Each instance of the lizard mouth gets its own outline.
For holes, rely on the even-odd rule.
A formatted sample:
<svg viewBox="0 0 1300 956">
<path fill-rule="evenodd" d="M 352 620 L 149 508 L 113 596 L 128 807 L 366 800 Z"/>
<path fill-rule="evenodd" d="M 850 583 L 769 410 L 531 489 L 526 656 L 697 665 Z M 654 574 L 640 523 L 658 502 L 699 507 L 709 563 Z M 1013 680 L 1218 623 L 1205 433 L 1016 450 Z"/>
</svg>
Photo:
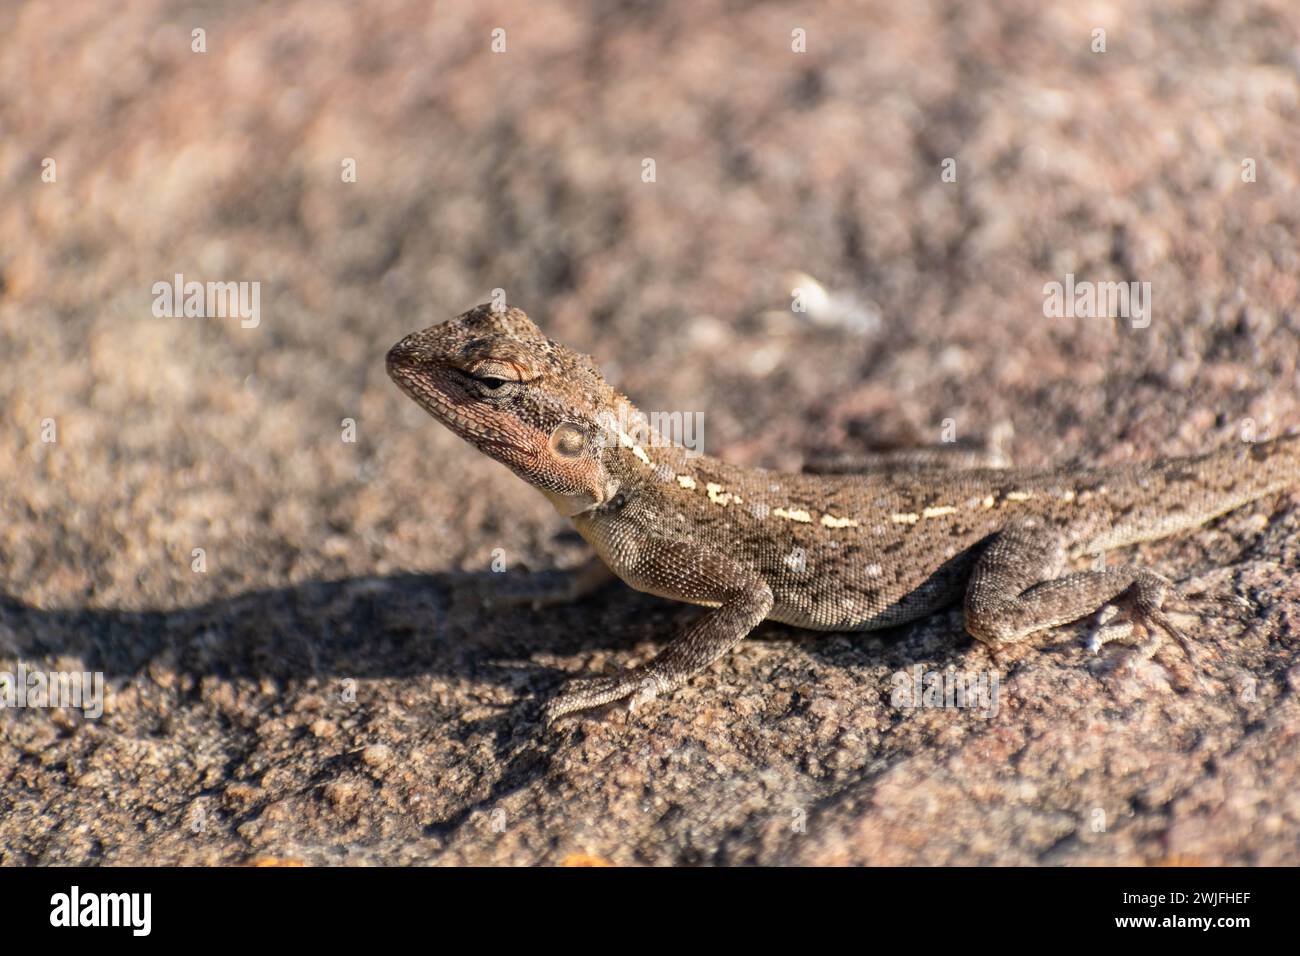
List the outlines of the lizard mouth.
<svg viewBox="0 0 1300 956">
<path fill-rule="evenodd" d="M 409 352 L 403 350 L 404 342 L 394 346 L 386 355 L 386 369 L 389 376 L 400 389 L 427 411 L 442 420 L 444 416 L 446 399 L 439 394 L 439 390 L 432 386 L 427 375 L 414 365 Z"/>
<path fill-rule="evenodd" d="M 436 379 L 421 370 L 402 365 L 394 365 L 390 359 L 388 370 L 390 377 L 400 389 L 430 414 L 449 428 L 463 435 L 466 416 L 457 410 L 455 398 L 445 387 L 440 387 Z"/>
<path fill-rule="evenodd" d="M 429 360 L 412 341 L 412 337 L 407 337 L 392 347 L 386 354 L 386 370 L 389 376 L 400 389 L 429 413 L 449 427 L 455 428 L 458 416 L 454 409 L 453 396 L 438 384 L 436 375 L 432 375 L 426 368 Z"/>
</svg>

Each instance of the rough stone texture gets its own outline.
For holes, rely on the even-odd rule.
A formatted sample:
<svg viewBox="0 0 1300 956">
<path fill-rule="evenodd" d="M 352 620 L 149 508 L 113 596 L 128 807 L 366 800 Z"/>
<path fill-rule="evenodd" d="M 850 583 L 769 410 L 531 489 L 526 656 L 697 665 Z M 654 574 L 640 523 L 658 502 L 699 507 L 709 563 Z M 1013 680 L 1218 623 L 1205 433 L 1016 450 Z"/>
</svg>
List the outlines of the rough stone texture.
<svg viewBox="0 0 1300 956">
<path fill-rule="evenodd" d="M 817 636 L 770 625 L 682 691 L 632 716 L 611 709 L 545 735 L 537 707 L 568 676 L 627 665 L 654 652 L 694 611 L 613 586 L 585 603 L 548 612 L 484 609 L 484 599 L 582 559 L 582 547 L 542 498 L 427 419 L 385 379 L 382 354 L 402 334 L 459 312 L 500 287 L 557 339 L 591 352 L 646 409 L 704 410 L 706 447 L 742 462 L 792 468 L 809 453 L 938 438 L 947 418 L 964 438 L 1011 421 L 1017 462 L 1114 461 L 1193 450 L 1300 425 L 1300 167 L 1300 7 L 1291 0 L 1207 3 L 997 3 L 741 4 L 107 3 L 72 1 L 0 8 L 0 588 L 0 666 L 103 670 L 111 692 L 102 720 L 47 709 L 0 713 L 0 864 L 295 861 L 314 863 L 1300 863 L 1300 513 L 1295 496 L 1261 503 L 1196 534 L 1109 559 L 1146 561 L 1195 591 L 1246 596 L 1254 610 L 1240 618 L 1211 601 L 1187 601 L 1207 686 L 1192 684 L 1177 652 L 1086 651 L 1075 627 L 993 660 L 963 633 L 956 613 L 878 636 Z M 1043 284 L 1065 277 L 1152 282 L 1152 325 L 1043 317 Z M 151 316 L 153 282 L 187 279 L 261 281 L 261 324 Z M 1002 685 L 997 714 L 892 706 L 893 675 L 918 665 L 996 674 Z M 794 271 L 811 273 L 866 322 L 866 332 L 813 324 L 788 310 Z M 191 28 L 205 28 L 207 53 L 190 52 Z M 506 28 L 507 53 L 489 51 L 493 28 Z M 793 28 L 806 29 L 808 53 L 790 52 Z M 358 182 L 340 181 L 345 157 L 357 159 Z M 40 181 L 42 158 L 57 161 L 57 182 Z M 956 158 L 957 183 L 940 181 L 944 158 Z M 58 443 L 40 441 L 44 418 L 56 420 Z"/>
</svg>

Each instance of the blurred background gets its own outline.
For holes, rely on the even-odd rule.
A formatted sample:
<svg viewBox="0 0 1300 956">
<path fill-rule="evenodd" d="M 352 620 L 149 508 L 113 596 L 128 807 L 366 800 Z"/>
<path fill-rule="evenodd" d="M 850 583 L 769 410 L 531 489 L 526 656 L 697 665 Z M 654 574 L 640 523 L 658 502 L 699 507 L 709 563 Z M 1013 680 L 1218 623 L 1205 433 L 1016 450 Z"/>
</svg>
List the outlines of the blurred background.
<svg viewBox="0 0 1300 956">
<path fill-rule="evenodd" d="M 117 701 L 101 723 L 0 716 L 0 862 L 237 862 L 263 852 L 320 862 L 560 862 L 582 853 L 617 862 L 1147 862 L 1158 857 L 1295 863 L 1295 842 L 1251 838 L 1260 801 L 1232 812 L 1199 804 L 1204 761 L 1187 756 L 1178 737 L 1189 722 L 1217 720 L 1225 754 L 1257 713 L 1094 713 L 1120 755 L 1167 753 L 1165 808 L 1180 792 L 1198 795 L 1172 832 L 1169 810 L 1134 794 L 1150 785 L 1019 766 L 1018 779 L 1073 780 L 1081 795 L 1022 796 L 1023 818 L 953 794 L 932 776 L 989 726 L 925 724 L 866 705 L 913 659 L 969 651 L 958 625 L 887 644 L 836 639 L 823 650 L 780 628 L 665 705 L 657 736 L 616 721 L 556 752 L 539 743 L 533 694 L 653 652 L 680 621 L 671 604 L 615 591 L 586 610 L 486 618 L 459 590 L 474 590 L 499 550 L 512 572 L 551 570 L 579 559 L 581 548 L 540 497 L 420 413 L 384 376 L 383 356 L 405 334 L 504 292 L 557 340 L 589 353 L 644 408 L 704 411 L 706 450 L 734 461 L 797 468 L 806 454 L 938 441 L 946 419 L 963 439 L 1011 422 L 1013 458 L 1030 465 L 1193 452 L 1240 436 L 1300 425 L 1300 7 L 1293 2 L 13 2 L 0 8 L 0 655 L 106 670 Z M 1148 327 L 1043 315 L 1044 283 L 1078 278 L 1152 283 Z M 260 321 L 154 316 L 154 282 L 260 282 Z M 1062 843 L 1063 817 L 1115 799 L 1133 819 L 1122 838 Z M 476 821 L 501 801 L 525 824 L 486 842 Z M 789 804 L 823 809 L 816 840 L 789 835 Z M 1285 802 L 1296 762 L 1251 764 L 1278 783 L 1258 800 Z M 1286 662 L 1261 650 L 1267 687 L 1286 687 Z M 813 309 L 791 311 L 792 288 L 812 289 Z M 340 713 L 335 684 L 351 678 L 357 694 Z M 706 759 L 667 767 L 663 749 Z"/>
</svg>

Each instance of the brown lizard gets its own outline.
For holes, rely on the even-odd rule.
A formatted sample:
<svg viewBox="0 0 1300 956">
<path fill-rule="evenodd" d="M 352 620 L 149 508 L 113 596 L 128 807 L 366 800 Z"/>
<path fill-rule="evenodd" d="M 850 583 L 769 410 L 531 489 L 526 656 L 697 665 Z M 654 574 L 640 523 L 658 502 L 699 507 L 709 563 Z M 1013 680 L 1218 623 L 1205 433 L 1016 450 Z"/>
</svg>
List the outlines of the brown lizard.
<svg viewBox="0 0 1300 956">
<path fill-rule="evenodd" d="M 571 681 L 545 708 L 546 720 L 631 696 L 634 704 L 676 687 L 723 655 L 765 618 L 822 631 L 862 631 L 891 627 L 929 615 L 963 598 L 966 630 L 992 648 L 1100 611 L 1093 646 L 1154 626 L 1191 648 L 1161 607 L 1171 582 L 1151 570 L 1128 566 L 1064 573 L 1068 560 L 1190 529 L 1259 498 L 1300 485 L 1300 435 L 1230 446 L 1207 454 L 1095 469 L 944 468 L 937 456 L 917 456 L 858 474 L 781 473 L 737 466 L 691 452 L 659 435 L 625 397 L 606 383 L 591 359 L 548 339 L 521 310 L 481 306 L 401 340 L 387 355 L 387 371 L 398 385 L 437 420 L 540 490 L 622 581 L 645 592 L 710 608 L 648 662 L 619 674 Z"/>
</svg>

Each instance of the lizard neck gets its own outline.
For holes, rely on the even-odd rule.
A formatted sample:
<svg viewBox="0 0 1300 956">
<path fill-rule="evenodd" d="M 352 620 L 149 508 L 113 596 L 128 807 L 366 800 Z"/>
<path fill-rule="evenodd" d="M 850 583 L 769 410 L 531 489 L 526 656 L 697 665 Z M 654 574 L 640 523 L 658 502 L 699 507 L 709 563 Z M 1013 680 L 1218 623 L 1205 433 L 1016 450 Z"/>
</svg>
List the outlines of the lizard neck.
<svg viewBox="0 0 1300 956">
<path fill-rule="evenodd" d="M 605 450 L 604 459 L 606 470 L 626 492 L 659 486 L 668 489 L 685 487 L 694 481 L 697 467 L 728 467 L 675 440 L 678 435 L 686 436 L 694 442 L 702 437 L 690 413 L 673 413 L 665 415 L 647 416 L 621 396 L 599 416 L 599 426 Z"/>
</svg>

